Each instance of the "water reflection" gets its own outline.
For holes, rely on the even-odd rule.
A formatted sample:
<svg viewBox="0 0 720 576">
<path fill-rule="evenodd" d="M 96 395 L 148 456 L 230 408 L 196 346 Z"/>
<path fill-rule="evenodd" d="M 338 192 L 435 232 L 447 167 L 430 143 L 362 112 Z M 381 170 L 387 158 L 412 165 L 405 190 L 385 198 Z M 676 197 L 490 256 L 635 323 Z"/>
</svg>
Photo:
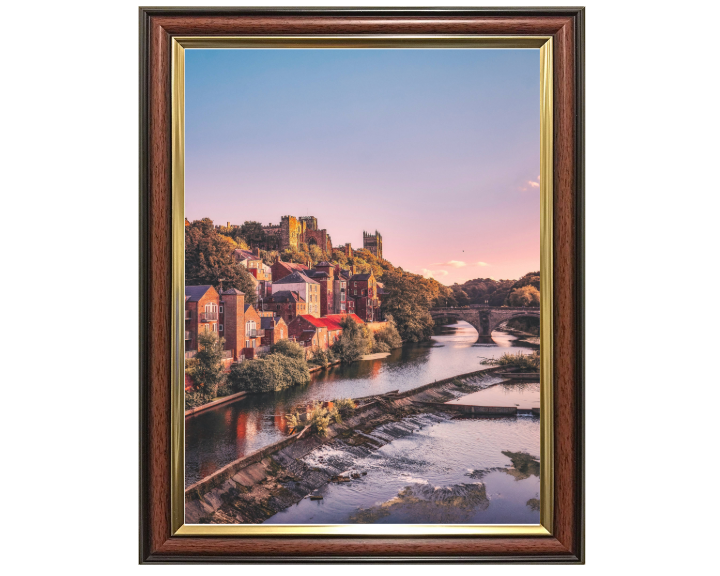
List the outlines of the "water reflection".
<svg viewBox="0 0 720 576">
<path fill-rule="evenodd" d="M 480 369 L 480 357 L 498 357 L 519 345 L 515 336 L 502 332 L 493 332 L 494 345 L 476 345 L 477 332 L 470 324 L 461 323 L 437 327 L 433 339 L 428 343 L 406 345 L 394 351 L 386 358 L 358 362 L 348 365 L 340 365 L 314 374 L 310 384 L 275 393 L 251 395 L 241 400 L 193 416 L 185 420 L 186 454 L 186 486 L 194 483 L 237 458 L 282 439 L 288 432 L 285 415 L 297 407 L 310 405 L 315 399 L 324 401 L 347 397 L 361 397 L 397 390 L 407 390 L 437 380 Z"/>
</svg>

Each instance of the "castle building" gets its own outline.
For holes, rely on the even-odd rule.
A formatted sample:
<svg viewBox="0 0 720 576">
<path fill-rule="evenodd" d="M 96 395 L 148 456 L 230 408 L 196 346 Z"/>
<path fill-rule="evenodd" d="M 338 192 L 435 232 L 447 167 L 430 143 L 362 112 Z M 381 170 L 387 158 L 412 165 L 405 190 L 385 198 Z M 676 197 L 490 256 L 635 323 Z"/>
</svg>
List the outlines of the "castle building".
<svg viewBox="0 0 720 576">
<path fill-rule="evenodd" d="M 383 259 L 382 252 L 382 237 L 380 233 L 376 230 L 374 234 L 363 232 L 363 248 L 369 251 L 379 259 Z"/>
<path fill-rule="evenodd" d="M 317 219 L 313 216 L 296 217 L 288 215 L 282 217 L 279 225 L 271 224 L 262 227 L 268 238 L 267 249 L 273 249 L 284 250 L 288 248 L 298 248 L 301 243 L 319 246 L 322 251 L 332 252 L 332 240 L 326 229 L 319 229 Z"/>
</svg>

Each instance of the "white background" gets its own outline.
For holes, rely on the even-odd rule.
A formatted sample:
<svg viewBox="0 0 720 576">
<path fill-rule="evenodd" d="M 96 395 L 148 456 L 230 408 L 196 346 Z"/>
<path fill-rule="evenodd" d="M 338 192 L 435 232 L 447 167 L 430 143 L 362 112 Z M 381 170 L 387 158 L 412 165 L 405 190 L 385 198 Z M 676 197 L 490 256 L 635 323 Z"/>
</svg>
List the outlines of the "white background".
<svg viewBox="0 0 720 576">
<path fill-rule="evenodd" d="M 139 570 L 137 490 L 138 128 L 138 14 L 135 2 L 13 3 L 3 14 L 1 169 L 4 329 L 2 333 L 3 444 L 2 569 L 7 574 L 30 573 L 126 574 Z M 718 487 L 718 272 L 718 51 L 712 24 L 718 20 L 717 4 L 699 2 L 673 4 L 605 1 L 587 2 L 587 558 L 586 573 L 709 573 L 714 562 L 720 495 Z M 146 567 L 154 573 L 207 572 L 211 567 Z M 342 567 L 344 575 L 383 571 L 383 567 Z M 437 573 L 446 567 L 409 567 L 415 573 Z M 532 567 L 533 573 L 555 573 L 557 566 Z M 486 567 L 485 572 L 515 571 L 527 568 Z M 288 568 L 261 568 L 269 572 L 287 573 Z M 319 568 L 292 568 L 302 575 Z M 214 570 L 238 573 L 237 566 Z"/>
</svg>

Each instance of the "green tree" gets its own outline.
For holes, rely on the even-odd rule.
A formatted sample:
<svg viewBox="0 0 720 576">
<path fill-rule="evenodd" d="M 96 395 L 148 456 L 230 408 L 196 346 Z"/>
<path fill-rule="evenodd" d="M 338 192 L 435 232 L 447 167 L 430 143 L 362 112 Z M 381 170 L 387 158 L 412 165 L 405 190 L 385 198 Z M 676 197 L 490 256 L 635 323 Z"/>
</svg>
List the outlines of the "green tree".
<svg viewBox="0 0 720 576">
<path fill-rule="evenodd" d="M 402 346 L 402 340 L 393 319 L 391 315 L 386 317 L 387 324 L 374 334 L 375 346 L 372 352 L 386 352 L 390 350 L 398 348 Z"/>
<path fill-rule="evenodd" d="M 305 360 L 305 354 L 303 346 L 296 342 L 288 339 L 282 339 L 271 346 L 270 351 L 271 354 L 280 354 L 294 359 L 301 360 Z"/>
<path fill-rule="evenodd" d="M 239 229 L 239 234 L 247 243 L 250 247 L 264 246 L 266 243 L 266 234 L 261 223 L 254 221 L 245 221 Z"/>
<path fill-rule="evenodd" d="M 374 344 L 374 338 L 368 327 L 353 320 L 349 315 L 340 320 L 339 324 L 342 328 L 342 334 L 332 347 L 334 355 L 343 363 L 350 363 L 361 359 L 363 355 L 367 354 L 372 351 Z"/>
<path fill-rule="evenodd" d="M 185 279 L 186 285 L 211 285 L 218 289 L 222 278 L 223 289 L 233 287 L 245 293 L 245 302 L 254 305 L 257 297 L 255 287 L 255 281 L 247 270 L 234 260 L 233 255 L 236 245 L 229 237 L 220 234 L 215 230 L 212 220 L 206 218 L 201 220 L 193 222 L 185 228 Z"/>
<path fill-rule="evenodd" d="M 192 378 L 196 392 L 201 393 L 206 403 L 217 396 L 217 388 L 223 381 L 225 377 L 223 372 L 222 359 L 222 354 L 225 341 L 214 332 L 199 332 L 198 337 L 198 351 L 195 357 L 186 362 L 186 373 Z"/>
<path fill-rule="evenodd" d="M 433 284 L 427 282 L 421 276 L 404 272 L 400 268 L 386 272 L 383 278 L 386 294 L 383 299 L 382 308 L 385 316 L 392 316 L 402 340 L 408 342 L 416 342 L 426 340 L 432 336 L 434 323 L 428 311 L 434 299 L 431 288 Z"/>
<path fill-rule="evenodd" d="M 229 378 L 234 391 L 261 392 L 279 391 L 297 385 L 310 383 L 310 374 L 306 362 L 302 359 L 293 358 L 280 353 L 272 353 L 264 358 L 248 360 L 232 365 Z"/>
<path fill-rule="evenodd" d="M 533 286 L 528 284 L 520 288 L 515 289 L 508 297 L 508 302 L 510 306 L 517 307 L 539 307 L 540 303 L 540 292 Z"/>
<path fill-rule="evenodd" d="M 459 306 L 468 306 L 470 303 L 470 299 L 467 293 L 463 289 L 459 289 L 454 291 L 456 301 Z"/>
</svg>

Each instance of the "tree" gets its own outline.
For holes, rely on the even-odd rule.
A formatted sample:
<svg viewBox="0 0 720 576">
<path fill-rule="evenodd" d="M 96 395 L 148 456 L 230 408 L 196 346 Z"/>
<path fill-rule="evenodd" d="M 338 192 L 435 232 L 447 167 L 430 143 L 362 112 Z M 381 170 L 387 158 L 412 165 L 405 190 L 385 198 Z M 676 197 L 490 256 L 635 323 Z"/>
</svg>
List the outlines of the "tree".
<svg viewBox="0 0 720 576">
<path fill-rule="evenodd" d="M 240 235 L 247 243 L 250 247 L 263 246 L 266 244 L 266 234 L 261 223 L 254 221 L 247 221 L 242 224 L 239 231 Z"/>
<path fill-rule="evenodd" d="M 402 340 L 395 324 L 394 320 L 391 315 L 386 317 L 386 325 L 374 334 L 375 343 L 374 352 L 385 352 L 402 346 Z"/>
<path fill-rule="evenodd" d="M 270 351 L 271 354 L 280 354 L 295 359 L 305 360 L 305 353 L 303 347 L 298 343 L 288 339 L 282 339 L 271 346 Z"/>
<path fill-rule="evenodd" d="M 223 288 L 233 287 L 245 293 L 245 302 L 254 305 L 257 298 L 254 278 L 241 266 L 234 260 L 233 255 L 236 245 L 231 238 L 220 234 L 215 230 L 212 220 L 206 218 L 201 220 L 193 222 L 185 228 L 185 277 L 186 285 L 211 285 L 219 290 L 221 278 L 223 282 Z"/>
<path fill-rule="evenodd" d="M 385 316 L 392 316 L 403 341 L 412 342 L 427 340 L 432 336 L 434 323 L 428 311 L 433 301 L 432 284 L 427 282 L 421 276 L 405 272 L 401 269 L 385 272 L 383 279 L 386 294 L 383 299 L 382 308 Z"/>
<path fill-rule="evenodd" d="M 306 362 L 302 359 L 293 358 L 280 353 L 272 353 L 264 358 L 248 360 L 232 365 L 229 378 L 234 391 L 261 392 L 279 391 L 300 384 L 306 384 L 310 382 L 310 374 Z"/>
<path fill-rule="evenodd" d="M 508 297 L 508 302 L 510 306 L 517 307 L 539 307 L 540 303 L 540 292 L 533 286 L 528 284 L 528 285 L 522 287 L 514 290 Z"/>
<path fill-rule="evenodd" d="M 339 324 L 342 328 L 342 333 L 339 339 L 333 345 L 333 351 L 336 357 L 343 363 L 350 363 L 359 360 L 373 349 L 374 339 L 372 334 L 369 329 L 364 323 L 360 324 L 351 317 L 347 316 L 340 320 Z"/>
<path fill-rule="evenodd" d="M 222 362 L 222 354 L 225 341 L 214 332 L 199 332 L 198 337 L 198 351 L 194 358 L 187 361 L 186 366 L 186 372 L 192 379 L 195 385 L 195 389 L 203 395 L 205 402 L 209 401 L 217 395 L 217 390 L 224 378 Z"/>
<path fill-rule="evenodd" d="M 467 293 L 463 289 L 459 289 L 454 291 L 456 300 L 459 306 L 468 306 L 470 303 L 470 299 Z"/>
</svg>

